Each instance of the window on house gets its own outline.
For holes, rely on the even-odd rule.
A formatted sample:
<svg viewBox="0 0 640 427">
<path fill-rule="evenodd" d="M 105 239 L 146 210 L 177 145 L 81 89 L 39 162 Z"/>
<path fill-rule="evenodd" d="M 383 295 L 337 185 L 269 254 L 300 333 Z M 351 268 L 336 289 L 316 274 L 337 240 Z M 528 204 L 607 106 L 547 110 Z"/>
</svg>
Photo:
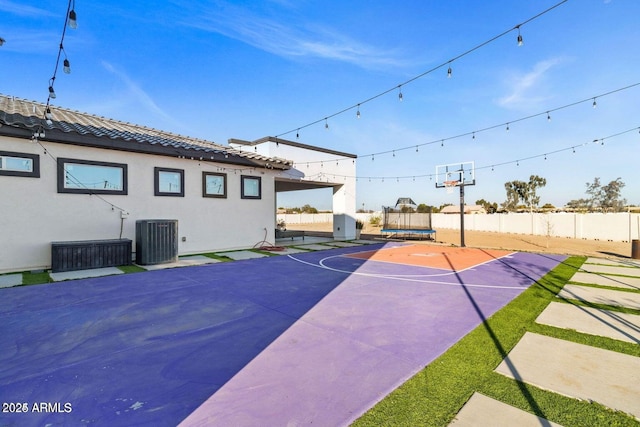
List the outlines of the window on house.
<svg viewBox="0 0 640 427">
<path fill-rule="evenodd" d="M 203 172 L 203 197 L 222 198 L 227 198 L 227 189 L 226 174 L 220 173 L 207 172 Z"/>
<path fill-rule="evenodd" d="M 261 199 L 261 177 L 247 176 L 242 175 L 241 178 L 241 198 L 246 199 Z"/>
<path fill-rule="evenodd" d="M 98 194 L 113 194 L 126 195 L 128 190 L 127 187 L 127 165 L 123 164 L 63 158 L 58 158 L 58 173 L 57 180 L 59 193 Z"/>
<path fill-rule="evenodd" d="M 4 151 L 0 151 L 0 175 L 30 177 L 40 178 L 39 161 L 39 155 Z"/>
<path fill-rule="evenodd" d="M 154 168 L 155 173 L 154 182 L 154 196 L 167 196 L 184 197 L 184 170 L 180 169 L 174 169 L 158 167 Z"/>
</svg>

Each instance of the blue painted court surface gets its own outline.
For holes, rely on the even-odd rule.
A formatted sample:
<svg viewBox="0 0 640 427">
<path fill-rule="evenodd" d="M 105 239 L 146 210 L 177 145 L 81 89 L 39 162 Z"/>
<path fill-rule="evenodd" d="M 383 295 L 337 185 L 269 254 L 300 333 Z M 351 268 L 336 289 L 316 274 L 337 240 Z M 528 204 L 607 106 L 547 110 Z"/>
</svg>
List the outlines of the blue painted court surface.
<svg viewBox="0 0 640 427">
<path fill-rule="evenodd" d="M 14 288 L 0 289 L 0 402 L 17 404 L 0 413 L 0 426 L 86 425 L 119 426 L 229 425 L 348 424 L 559 263 L 565 257 L 514 253 L 459 271 L 358 258 L 349 255 L 374 250 L 393 250 L 394 244 L 388 243 L 234 262 Z M 415 256 L 430 257 L 416 246 Z M 42 403 L 45 412 L 33 411 Z"/>
</svg>

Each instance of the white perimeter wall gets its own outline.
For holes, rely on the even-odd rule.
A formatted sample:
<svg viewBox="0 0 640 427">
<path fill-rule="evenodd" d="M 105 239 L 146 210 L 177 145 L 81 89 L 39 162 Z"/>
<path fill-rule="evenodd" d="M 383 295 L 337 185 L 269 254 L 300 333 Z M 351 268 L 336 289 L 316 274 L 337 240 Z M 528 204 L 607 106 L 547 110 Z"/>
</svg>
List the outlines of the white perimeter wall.
<svg viewBox="0 0 640 427">
<path fill-rule="evenodd" d="M 43 142 L 50 153 L 57 157 L 128 164 L 128 195 L 100 195 L 104 199 L 128 212 L 128 217 L 122 221 L 120 212 L 95 196 L 83 194 L 57 194 L 56 162 L 43 152 L 40 146 L 30 141 L 0 137 L 0 150 L 40 155 L 40 178 L 0 176 L 0 233 L 2 240 L 0 247 L 0 273 L 5 272 L 49 268 L 51 263 L 51 241 L 64 241 L 104 239 L 116 239 L 120 237 L 122 223 L 122 238 L 132 239 L 135 252 L 135 222 L 142 219 L 178 219 L 179 255 L 250 247 L 266 239 L 273 243 L 275 231 L 275 199 L 274 178 L 276 171 L 261 169 L 234 172 L 231 168 L 242 167 L 160 156 L 150 155 Z M 181 169 L 185 170 L 185 197 L 154 197 L 154 170 L 155 166 Z M 219 199 L 202 197 L 202 171 L 227 173 L 227 199 Z M 241 174 L 262 177 L 262 200 L 240 199 Z"/>
<path fill-rule="evenodd" d="M 616 241 L 628 241 L 640 239 L 640 214 L 630 213 L 592 213 L 588 214 L 556 213 L 548 214 L 536 213 L 532 214 L 522 213 L 520 214 L 497 214 L 485 215 L 481 214 L 465 215 L 465 230 L 486 231 L 504 233 L 539 235 L 593 240 Z M 331 214 L 278 214 L 278 219 L 284 219 L 289 229 L 294 228 L 295 224 L 331 222 Z M 432 214 L 432 225 L 434 229 L 460 229 L 460 214 Z M 371 216 L 382 216 L 381 213 L 366 214 L 358 213 L 356 217 L 368 223 Z"/>
</svg>

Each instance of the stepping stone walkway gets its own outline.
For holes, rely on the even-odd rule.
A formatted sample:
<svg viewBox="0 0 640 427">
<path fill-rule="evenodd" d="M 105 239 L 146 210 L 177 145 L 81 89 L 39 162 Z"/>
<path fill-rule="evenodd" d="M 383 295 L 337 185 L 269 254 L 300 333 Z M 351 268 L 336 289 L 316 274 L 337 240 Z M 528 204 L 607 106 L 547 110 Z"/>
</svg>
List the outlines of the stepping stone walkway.
<svg viewBox="0 0 640 427">
<path fill-rule="evenodd" d="M 640 419 L 640 357 L 612 351 L 534 333 L 527 332 L 496 369 L 499 374 L 563 395 L 584 400 L 595 401 L 612 409 L 621 411 Z M 589 258 L 580 271 L 576 273 L 558 294 L 559 298 L 640 310 L 640 266 L 632 262 Z M 626 313 L 552 301 L 535 321 L 539 323 L 636 344 L 640 343 L 640 315 Z M 557 425 L 528 413 L 476 393 L 461 410 L 451 426 L 489 425 L 500 426 Z M 594 287 L 587 284 L 594 284 L 611 288 Z"/>
</svg>

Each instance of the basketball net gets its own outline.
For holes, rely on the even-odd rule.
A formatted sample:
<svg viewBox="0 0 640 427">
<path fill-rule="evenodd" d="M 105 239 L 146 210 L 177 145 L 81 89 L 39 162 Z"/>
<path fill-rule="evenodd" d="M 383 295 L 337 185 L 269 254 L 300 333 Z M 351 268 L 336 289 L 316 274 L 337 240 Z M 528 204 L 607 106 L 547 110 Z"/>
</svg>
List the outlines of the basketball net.
<svg viewBox="0 0 640 427">
<path fill-rule="evenodd" d="M 445 187 L 448 194 L 453 194 L 455 188 L 459 182 L 460 181 L 454 180 L 450 180 L 448 181 L 444 181 L 443 183 Z"/>
</svg>

